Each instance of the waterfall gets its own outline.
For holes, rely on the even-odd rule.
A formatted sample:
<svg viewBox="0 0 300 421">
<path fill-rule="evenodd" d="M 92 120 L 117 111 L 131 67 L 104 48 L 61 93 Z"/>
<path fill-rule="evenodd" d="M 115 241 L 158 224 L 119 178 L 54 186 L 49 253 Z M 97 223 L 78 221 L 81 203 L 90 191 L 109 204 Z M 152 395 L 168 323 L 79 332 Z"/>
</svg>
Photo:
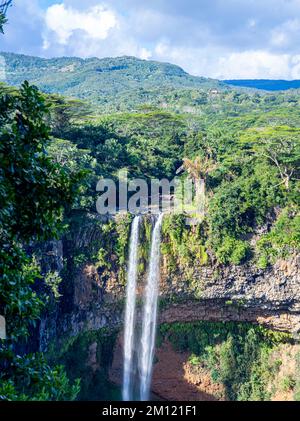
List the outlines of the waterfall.
<svg viewBox="0 0 300 421">
<path fill-rule="evenodd" d="M 140 345 L 139 362 L 140 386 L 140 399 L 144 401 L 149 399 L 152 374 L 152 368 L 154 355 L 157 315 L 157 301 L 159 288 L 160 270 L 160 253 L 161 227 L 163 216 L 164 215 L 160 214 L 155 224 L 152 235 L 149 269 L 145 293 L 145 299 L 143 313 L 142 332 Z"/>
<path fill-rule="evenodd" d="M 155 342 L 156 328 L 158 294 L 159 290 L 160 268 L 160 254 L 161 228 L 163 216 L 161 213 L 155 223 L 152 234 L 149 268 L 146 285 L 144 306 L 142 316 L 142 326 L 140 346 L 138 358 L 140 389 L 140 400 L 148 400 L 150 391 Z M 122 392 L 124 401 L 133 400 L 133 395 L 134 359 L 135 325 L 136 297 L 139 235 L 139 227 L 140 217 L 136 216 L 133 221 L 131 229 L 126 295 L 125 323 L 124 332 L 124 356 L 123 379 L 123 388 Z"/>
<path fill-rule="evenodd" d="M 134 339 L 135 318 L 136 298 L 137 269 L 138 265 L 138 254 L 139 232 L 139 227 L 140 217 L 136 215 L 132 223 L 130 239 L 130 243 L 129 258 L 127 279 L 126 298 L 125 320 L 124 337 L 124 355 L 123 378 L 123 388 L 122 393 L 124 401 L 132 400 L 132 393 L 133 361 Z"/>
</svg>

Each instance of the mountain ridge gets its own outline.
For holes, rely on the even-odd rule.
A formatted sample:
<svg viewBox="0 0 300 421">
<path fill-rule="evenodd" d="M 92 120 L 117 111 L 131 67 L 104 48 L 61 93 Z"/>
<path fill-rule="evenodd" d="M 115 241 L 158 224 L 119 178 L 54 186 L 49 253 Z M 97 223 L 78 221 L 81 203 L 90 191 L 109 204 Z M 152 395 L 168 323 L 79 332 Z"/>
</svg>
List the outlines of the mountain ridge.
<svg viewBox="0 0 300 421">
<path fill-rule="evenodd" d="M 127 56 L 98 58 L 62 57 L 47 58 L 4 52 L 0 54 L 5 63 L 4 81 L 10 85 L 19 86 L 26 79 L 46 93 L 53 93 L 86 101 L 90 103 L 103 112 L 130 111 L 145 105 L 157 106 L 162 107 L 171 100 L 176 102 L 179 96 L 191 98 L 185 103 L 189 107 L 196 101 L 192 99 L 196 96 L 198 105 L 207 100 L 200 95 L 237 91 L 254 93 L 259 90 L 266 91 L 278 91 L 293 88 L 300 88 L 300 81 L 286 81 L 262 79 L 219 80 L 191 75 L 179 66 L 171 63 L 140 59 L 133 56 Z"/>
<path fill-rule="evenodd" d="M 92 58 L 84 59 L 76 57 L 65 57 L 48 59 L 39 57 L 22 55 L 11 53 L 0 53 L 5 61 L 5 80 L 9 85 L 19 86 L 25 78 L 47 93 L 56 93 L 89 101 L 97 105 L 102 105 L 109 103 L 117 105 L 126 97 L 133 108 L 142 103 L 149 103 L 163 92 L 179 89 L 198 89 L 206 91 L 213 89 L 230 89 L 224 83 L 213 79 L 189 75 L 186 71 L 177 65 L 150 60 L 144 60 L 131 56 L 125 56 L 113 58 Z"/>
</svg>

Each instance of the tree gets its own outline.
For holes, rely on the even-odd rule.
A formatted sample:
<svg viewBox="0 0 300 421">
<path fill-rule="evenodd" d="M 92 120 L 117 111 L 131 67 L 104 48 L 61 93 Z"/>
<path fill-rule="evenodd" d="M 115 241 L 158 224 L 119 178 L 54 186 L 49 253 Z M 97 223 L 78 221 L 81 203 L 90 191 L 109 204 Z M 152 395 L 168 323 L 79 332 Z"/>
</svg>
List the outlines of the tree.
<svg viewBox="0 0 300 421">
<path fill-rule="evenodd" d="M 288 191 L 291 179 L 297 179 L 297 171 L 299 174 L 300 156 L 300 136 L 293 136 L 289 138 L 278 136 L 280 137 L 276 137 L 264 138 L 261 139 L 261 144 L 259 153 L 267 158 L 277 167 L 282 183 L 285 187 Z"/>
<path fill-rule="evenodd" d="M 58 237 L 62 228 L 64 213 L 70 209 L 76 197 L 83 175 L 81 171 L 75 172 L 55 162 L 47 155 L 46 148 L 50 140 L 49 131 L 45 121 L 48 110 L 45 100 L 36 87 L 24 82 L 19 91 L 11 94 L 4 91 L 0 98 L 0 191 L 1 197 L 0 220 L 0 314 L 5 315 L 7 328 L 7 340 L 0 342 L 0 399 L 40 399 L 45 391 L 49 399 L 54 399 L 58 396 L 68 398 L 78 392 L 78 383 L 71 387 L 64 378 L 65 374 L 59 369 L 51 371 L 39 355 L 16 355 L 14 351 L 19 342 L 28 336 L 31 328 L 39 317 L 47 301 L 47 294 L 38 295 L 33 286 L 42 281 L 39 269 L 32 258 L 26 251 L 26 244 Z M 65 387 L 65 392 L 59 393 L 60 386 Z M 53 384 L 50 389 L 49 382 Z"/>
<path fill-rule="evenodd" d="M 176 173 L 179 174 L 182 170 L 186 171 L 189 177 L 193 180 L 195 191 L 195 198 L 194 203 L 196 204 L 200 217 L 203 218 L 205 211 L 205 186 L 206 180 L 208 173 L 214 170 L 216 166 L 208 155 L 204 158 L 198 156 L 193 160 L 186 158 L 183 159 L 183 165 L 178 169 Z"/>
<path fill-rule="evenodd" d="M 6 15 L 8 8 L 12 3 L 12 0 L 2 0 L 0 3 L 0 33 L 4 33 L 3 27 L 4 25 L 7 21 Z"/>
<path fill-rule="evenodd" d="M 53 94 L 46 97 L 50 105 L 50 115 L 49 124 L 51 128 L 54 135 L 59 136 L 71 130 L 72 123 L 80 121 L 81 124 L 85 123 L 90 115 L 92 110 L 90 106 L 86 103 L 82 101 L 75 99 L 67 99 L 59 95 Z"/>
<path fill-rule="evenodd" d="M 286 190 L 290 190 L 290 184 L 291 180 L 299 180 L 300 172 L 300 130 L 286 127 L 274 127 L 276 128 L 266 129 L 261 132 L 255 131 L 249 135 L 242 139 L 242 141 L 248 150 L 255 154 L 268 160 L 271 164 L 276 166 L 280 179 Z"/>
<path fill-rule="evenodd" d="M 186 158 L 183 159 L 183 164 L 177 171 L 178 174 L 181 170 L 185 170 L 188 174 L 195 182 L 200 180 L 201 179 L 205 181 L 207 177 L 208 174 L 216 168 L 216 166 L 209 157 L 204 158 L 204 159 L 198 156 L 199 157 L 196 157 L 194 161 L 190 159 Z"/>
</svg>

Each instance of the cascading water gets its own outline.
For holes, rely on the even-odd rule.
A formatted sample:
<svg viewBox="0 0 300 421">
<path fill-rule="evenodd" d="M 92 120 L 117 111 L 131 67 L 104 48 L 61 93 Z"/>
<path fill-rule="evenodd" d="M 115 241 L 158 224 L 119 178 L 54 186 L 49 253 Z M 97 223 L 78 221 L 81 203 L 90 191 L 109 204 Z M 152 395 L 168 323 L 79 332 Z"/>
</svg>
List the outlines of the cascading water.
<svg viewBox="0 0 300 421">
<path fill-rule="evenodd" d="M 152 235 L 150 259 L 148 276 L 145 293 L 145 300 L 143 312 L 142 333 L 140 346 L 139 361 L 140 387 L 140 399 L 143 401 L 148 400 L 150 391 L 154 353 L 157 316 L 157 302 L 159 289 L 160 269 L 160 253 L 161 229 L 163 214 L 160 214 L 155 224 Z"/>
<path fill-rule="evenodd" d="M 134 339 L 135 318 L 136 298 L 137 269 L 138 265 L 138 255 L 139 233 L 139 228 L 140 216 L 135 216 L 135 217 L 132 223 L 130 239 L 130 245 L 128 269 L 127 281 L 125 318 L 124 339 L 124 356 L 123 379 L 123 388 L 122 393 L 124 401 L 132 400 L 132 393 L 133 361 Z"/>
</svg>

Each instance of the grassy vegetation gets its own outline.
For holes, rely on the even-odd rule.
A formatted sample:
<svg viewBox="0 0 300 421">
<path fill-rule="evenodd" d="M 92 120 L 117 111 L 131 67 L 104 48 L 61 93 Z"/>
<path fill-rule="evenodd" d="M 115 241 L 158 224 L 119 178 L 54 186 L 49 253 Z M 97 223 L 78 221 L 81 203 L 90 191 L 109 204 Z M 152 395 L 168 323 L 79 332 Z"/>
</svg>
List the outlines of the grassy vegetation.
<svg viewBox="0 0 300 421">
<path fill-rule="evenodd" d="M 163 339 L 168 339 L 177 351 L 187 351 L 191 353 L 189 361 L 193 365 L 201 365 L 208 369 L 214 382 L 222 383 L 225 387 L 227 398 L 231 400 L 270 400 L 271 394 L 268 385 L 274 378 L 281 364 L 279 360 L 273 361 L 270 357 L 272 353 L 280 344 L 292 342 L 291 335 L 272 331 L 252 324 L 231 322 L 204 322 L 188 323 L 163 324 L 160 328 L 159 344 Z"/>
<path fill-rule="evenodd" d="M 104 400 L 102 401 L 121 400 L 120 391 L 118 387 L 109 382 L 109 376 L 108 372 L 112 362 L 114 345 L 118 334 L 117 330 L 103 328 L 96 331 L 89 331 L 67 340 L 60 348 L 60 352 L 57 352 L 57 348 L 48 353 L 47 358 L 52 365 L 58 362 L 64 365 L 69 378 L 72 380 L 77 378 L 81 378 L 80 387 L 80 392 L 77 398 L 79 400 Z"/>
</svg>

